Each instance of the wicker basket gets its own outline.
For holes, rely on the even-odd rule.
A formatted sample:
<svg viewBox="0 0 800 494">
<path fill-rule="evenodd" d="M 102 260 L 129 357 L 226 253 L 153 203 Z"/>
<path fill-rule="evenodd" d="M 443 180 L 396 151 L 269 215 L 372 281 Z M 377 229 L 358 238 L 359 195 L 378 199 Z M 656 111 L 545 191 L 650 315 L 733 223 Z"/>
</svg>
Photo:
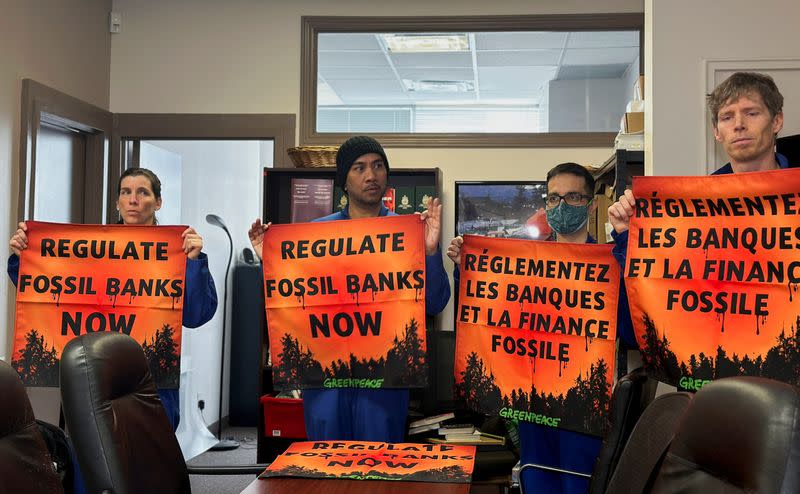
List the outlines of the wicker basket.
<svg viewBox="0 0 800 494">
<path fill-rule="evenodd" d="M 336 166 L 336 155 L 338 150 L 338 146 L 300 146 L 287 149 L 287 152 L 297 168 L 326 167 Z"/>
</svg>

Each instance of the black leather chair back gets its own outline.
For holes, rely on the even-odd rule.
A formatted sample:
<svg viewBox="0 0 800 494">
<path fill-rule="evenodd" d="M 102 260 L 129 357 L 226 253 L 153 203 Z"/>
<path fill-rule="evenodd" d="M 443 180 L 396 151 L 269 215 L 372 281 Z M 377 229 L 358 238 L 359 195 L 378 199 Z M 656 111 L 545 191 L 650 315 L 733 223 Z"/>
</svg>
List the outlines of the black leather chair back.
<svg viewBox="0 0 800 494">
<path fill-rule="evenodd" d="M 692 395 L 688 393 L 676 392 L 662 395 L 653 400 L 644 411 L 633 429 L 609 481 L 606 492 L 614 494 L 627 494 L 648 492 L 654 476 L 653 472 L 657 471 L 670 444 L 684 411 L 692 400 Z"/>
<path fill-rule="evenodd" d="M 800 389 L 791 385 L 763 378 L 749 377 L 733 377 L 717 380 L 703 387 L 696 395 L 686 410 L 662 464 L 657 473 L 652 492 L 662 494 L 685 492 L 716 493 L 737 493 L 786 494 L 800 492 Z"/>
<path fill-rule="evenodd" d="M 16 371 L 4 361 L 0 361 L 0 394 L 2 401 L 0 408 L 0 494 L 22 494 L 63 493 L 63 489 L 48 451 L 39 431 L 26 391 Z"/>
<path fill-rule="evenodd" d="M 603 440 L 603 444 L 593 470 L 589 490 L 589 494 L 603 494 L 622 454 L 623 450 L 634 427 L 645 409 L 654 399 L 657 381 L 650 379 L 642 367 L 632 371 L 619 379 L 614 388 L 611 404 L 610 427 Z"/>
<path fill-rule="evenodd" d="M 107 492 L 114 494 L 161 493 L 190 493 L 189 477 L 181 451 L 160 401 L 142 348 L 134 339 L 121 333 L 102 332 L 83 335 L 70 341 L 64 348 L 61 363 L 61 394 L 66 423 L 74 444 L 82 473 L 91 493 Z"/>
</svg>

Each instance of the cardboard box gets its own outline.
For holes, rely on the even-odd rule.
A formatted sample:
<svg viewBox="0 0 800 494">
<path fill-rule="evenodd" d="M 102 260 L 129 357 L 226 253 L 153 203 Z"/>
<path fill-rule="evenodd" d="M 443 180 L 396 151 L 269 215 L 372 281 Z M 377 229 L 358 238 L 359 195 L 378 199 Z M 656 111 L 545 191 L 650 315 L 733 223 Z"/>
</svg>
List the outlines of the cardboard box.
<svg viewBox="0 0 800 494">
<path fill-rule="evenodd" d="M 634 83 L 634 100 L 644 100 L 644 75 L 640 75 Z"/>
<path fill-rule="evenodd" d="M 628 112 L 630 113 L 625 113 L 624 122 L 625 125 L 624 132 L 629 134 L 631 133 L 644 132 L 644 112 Z"/>
<path fill-rule="evenodd" d="M 598 243 L 607 243 L 614 239 L 609 239 L 606 230 L 606 223 L 608 223 L 608 209 L 615 201 L 613 185 L 605 185 L 594 198 L 597 204 L 596 215 L 596 219 L 594 223 L 594 228 L 589 230 L 592 235 L 597 239 Z"/>
</svg>

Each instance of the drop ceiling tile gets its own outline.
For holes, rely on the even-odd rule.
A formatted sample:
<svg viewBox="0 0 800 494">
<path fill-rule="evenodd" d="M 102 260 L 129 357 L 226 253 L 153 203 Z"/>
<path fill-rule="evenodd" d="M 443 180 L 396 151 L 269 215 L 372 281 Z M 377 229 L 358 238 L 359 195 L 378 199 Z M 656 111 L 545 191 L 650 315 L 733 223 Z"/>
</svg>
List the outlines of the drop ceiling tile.
<svg viewBox="0 0 800 494">
<path fill-rule="evenodd" d="M 583 79 L 602 79 L 621 78 L 625 73 L 630 64 L 609 64 L 607 65 L 565 65 L 560 68 L 558 75 L 558 80 Z"/>
<path fill-rule="evenodd" d="M 562 63 L 565 65 L 597 65 L 627 63 L 631 63 L 638 57 L 639 53 L 638 47 L 628 47 L 626 48 L 585 49 L 567 49 Z"/>
<path fill-rule="evenodd" d="M 384 55 L 380 52 L 358 52 L 356 53 L 344 51 L 333 51 L 329 52 L 322 52 L 318 53 L 318 67 L 389 67 Z"/>
<path fill-rule="evenodd" d="M 639 47 L 639 33 L 635 31 L 608 31 L 606 32 L 574 32 L 570 34 L 567 46 L 569 48 L 603 48 L 626 47 Z"/>
<path fill-rule="evenodd" d="M 456 81 L 465 80 L 474 80 L 474 71 L 470 68 L 425 68 L 423 69 L 402 67 L 397 69 L 401 79 L 420 80 L 452 80 Z"/>
<path fill-rule="evenodd" d="M 566 33 L 562 32 L 484 32 L 475 34 L 477 50 L 507 50 L 530 49 L 560 49 L 564 44 Z"/>
<path fill-rule="evenodd" d="M 319 67 L 319 75 L 328 81 L 346 79 L 358 79 L 362 80 L 377 79 L 387 80 L 396 78 L 394 72 L 386 65 L 379 67 Z"/>
<path fill-rule="evenodd" d="M 538 66 L 555 65 L 559 62 L 561 50 L 526 50 L 524 51 L 492 51 L 488 52 L 480 51 L 477 54 L 477 62 L 479 67 L 498 66 Z"/>
<path fill-rule="evenodd" d="M 506 89 L 514 91 L 522 90 L 527 91 L 532 94 L 554 77 L 556 73 L 556 66 L 548 67 L 489 67 L 479 68 L 479 86 L 481 91 L 497 91 L 501 92 Z"/>
<path fill-rule="evenodd" d="M 337 80 L 328 82 L 332 89 L 337 94 L 344 104 L 360 104 L 366 101 L 371 101 L 383 104 L 392 104 L 391 101 L 408 101 L 401 84 L 395 80 Z"/>
<path fill-rule="evenodd" d="M 437 68 L 441 67 L 454 68 L 458 67 L 463 68 L 472 68 L 472 58 L 470 52 L 436 52 L 434 53 L 394 53 L 390 55 L 396 67 L 404 67 L 413 68 L 430 67 Z"/>
</svg>

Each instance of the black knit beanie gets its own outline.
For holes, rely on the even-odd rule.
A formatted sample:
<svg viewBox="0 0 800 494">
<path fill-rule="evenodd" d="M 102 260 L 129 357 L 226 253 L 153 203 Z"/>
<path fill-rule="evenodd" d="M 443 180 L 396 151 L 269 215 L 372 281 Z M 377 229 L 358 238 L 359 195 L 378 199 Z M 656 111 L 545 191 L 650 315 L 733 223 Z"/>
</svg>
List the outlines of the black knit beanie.
<svg viewBox="0 0 800 494">
<path fill-rule="evenodd" d="M 387 172 L 389 171 L 389 163 L 383 148 L 379 142 L 373 138 L 366 136 L 354 136 L 346 141 L 339 147 L 336 158 L 336 164 L 337 168 L 336 175 L 336 184 L 344 190 L 349 171 L 356 159 L 365 154 L 372 153 L 377 153 L 383 158 Z"/>
</svg>

